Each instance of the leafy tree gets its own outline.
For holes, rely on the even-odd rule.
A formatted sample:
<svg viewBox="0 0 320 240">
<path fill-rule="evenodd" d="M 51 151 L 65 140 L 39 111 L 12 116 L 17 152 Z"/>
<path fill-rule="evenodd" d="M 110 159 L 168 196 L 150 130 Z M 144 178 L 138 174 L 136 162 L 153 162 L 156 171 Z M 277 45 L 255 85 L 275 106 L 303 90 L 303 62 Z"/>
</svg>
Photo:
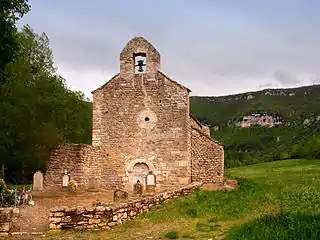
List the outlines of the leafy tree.
<svg viewBox="0 0 320 240">
<path fill-rule="evenodd" d="M 14 59 L 18 51 L 19 46 L 18 33 L 16 25 L 17 21 L 22 17 L 28 12 L 30 11 L 30 7 L 27 0 L 0 0 L 0 87 L 4 82 L 4 69 L 6 65 Z"/>
<path fill-rule="evenodd" d="M 2 114 L 0 117 L 0 158 L 2 162 L 8 168 L 6 180 L 15 181 L 21 181 L 20 177 L 24 176 L 30 179 L 32 172 L 38 169 L 44 170 L 52 149 L 59 144 L 69 141 L 74 142 L 90 143 L 91 139 L 91 112 L 92 104 L 86 99 L 82 93 L 70 91 L 65 84 L 65 80 L 60 76 L 56 74 L 56 70 L 54 66 L 52 52 L 49 46 L 49 41 L 47 37 L 44 33 L 40 35 L 35 33 L 29 26 L 25 26 L 19 33 L 18 38 L 21 44 L 18 57 L 5 68 L 5 72 L 7 79 L 2 88 L 2 92 L 3 100 L 0 104 L 0 110 Z"/>
</svg>

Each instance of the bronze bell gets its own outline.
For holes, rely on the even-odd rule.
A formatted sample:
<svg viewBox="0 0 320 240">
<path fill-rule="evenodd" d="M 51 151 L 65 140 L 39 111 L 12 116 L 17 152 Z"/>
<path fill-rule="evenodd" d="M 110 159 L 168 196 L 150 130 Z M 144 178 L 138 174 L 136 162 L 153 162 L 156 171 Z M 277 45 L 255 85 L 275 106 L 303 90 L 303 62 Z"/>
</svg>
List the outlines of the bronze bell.
<svg viewBox="0 0 320 240">
<path fill-rule="evenodd" d="M 138 60 L 137 63 L 136 67 L 137 65 L 139 67 L 138 72 L 143 72 L 143 68 L 141 67 L 145 66 L 144 61 L 145 60 Z"/>
</svg>

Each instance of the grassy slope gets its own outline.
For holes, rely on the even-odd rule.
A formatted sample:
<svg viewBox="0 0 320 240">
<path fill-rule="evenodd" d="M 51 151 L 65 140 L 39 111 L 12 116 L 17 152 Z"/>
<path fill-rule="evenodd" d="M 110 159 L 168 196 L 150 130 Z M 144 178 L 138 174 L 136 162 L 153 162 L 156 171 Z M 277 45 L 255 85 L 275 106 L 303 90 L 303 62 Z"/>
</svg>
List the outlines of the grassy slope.
<svg viewBox="0 0 320 240">
<path fill-rule="evenodd" d="M 165 235 L 170 231 L 176 231 L 180 239 L 205 239 L 212 238 L 223 235 L 232 227 L 239 225 L 266 214 L 284 212 L 300 212 L 309 214 L 312 213 L 320 214 L 320 160 L 288 160 L 252 165 L 238 168 L 228 169 L 227 175 L 241 179 L 239 181 L 242 187 L 240 191 L 218 192 L 199 191 L 193 196 L 178 200 L 173 200 L 166 204 L 166 207 L 161 207 L 142 216 L 134 221 L 129 222 L 120 227 L 108 232 L 94 233 L 66 233 L 58 236 L 62 239 L 70 237 L 81 239 L 148 239 L 160 239 L 166 239 Z"/>
</svg>

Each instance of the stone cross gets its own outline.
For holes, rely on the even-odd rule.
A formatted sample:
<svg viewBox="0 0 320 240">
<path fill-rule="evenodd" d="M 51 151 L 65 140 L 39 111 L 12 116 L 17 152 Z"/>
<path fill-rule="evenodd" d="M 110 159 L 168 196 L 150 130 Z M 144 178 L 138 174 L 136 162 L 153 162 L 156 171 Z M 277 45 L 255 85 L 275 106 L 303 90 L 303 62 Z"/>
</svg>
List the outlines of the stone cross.
<svg viewBox="0 0 320 240">
<path fill-rule="evenodd" d="M 38 172 L 34 173 L 33 178 L 33 190 L 36 191 L 42 191 L 43 189 L 43 175 L 41 171 L 36 171 Z"/>
</svg>

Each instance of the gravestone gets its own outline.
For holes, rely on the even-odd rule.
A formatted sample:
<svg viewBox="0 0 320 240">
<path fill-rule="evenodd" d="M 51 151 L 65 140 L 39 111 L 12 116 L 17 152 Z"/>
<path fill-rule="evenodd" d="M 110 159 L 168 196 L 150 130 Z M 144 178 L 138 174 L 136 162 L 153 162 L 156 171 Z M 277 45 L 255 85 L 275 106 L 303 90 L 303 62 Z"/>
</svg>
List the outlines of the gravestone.
<svg viewBox="0 0 320 240">
<path fill-rule="evenodd" d="M 43 175 L 41 171 L 36 171 L 38 172 L 34 173 L 33 178 L 33 191 L 42 191 L 43 189 Z"/>
<path fill-rule="evenodd" d="M 99 188 L 97 179 L 93 178 L 91 178 L 88 180 L 88 184 L 87 187 L 89 191 L 98 191 Z"/>
<path fill-rule="evenodd" d="M 151 174 L 148 174 L 147 177 L 146 191 L 155 191 L 156 183 L 155 175 Z"/>
<path fill-rule="evenodd" d="M 143 191 L 143 185 L 138 179 L 137 183 L 134 184 L 134 195 L 142 195 Z"/>
<path fill-rule="evenodd" d="M 114 202 L 128 199 L 128 193 L 122 190 L 118 189 L 114 191 Z"/>
<path fill-rule="evenodd" d="M 65 172 L 65 173 L 62 179 L 62 186 L 64 187 L 68 187 L 69 183 L 69 179 L 70 179 L 68 174 L 66 169 Z"/>
</svg>

